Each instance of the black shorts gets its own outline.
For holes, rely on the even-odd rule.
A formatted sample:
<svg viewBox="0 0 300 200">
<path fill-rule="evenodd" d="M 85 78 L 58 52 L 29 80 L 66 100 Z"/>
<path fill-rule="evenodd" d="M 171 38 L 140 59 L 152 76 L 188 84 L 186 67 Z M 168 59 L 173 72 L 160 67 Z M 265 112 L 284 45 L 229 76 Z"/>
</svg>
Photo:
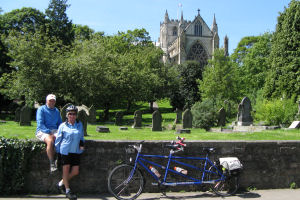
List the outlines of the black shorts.
<svg viewBox="0 0 300 200">
<path fill-rule="evenodd" d="M 70 153 L 67 155 L 61 155 L 61 164 L 63 165 L 67 165 L 76 166 L 80 165 L 80 156 L 81 154 Z"/>
</svg>

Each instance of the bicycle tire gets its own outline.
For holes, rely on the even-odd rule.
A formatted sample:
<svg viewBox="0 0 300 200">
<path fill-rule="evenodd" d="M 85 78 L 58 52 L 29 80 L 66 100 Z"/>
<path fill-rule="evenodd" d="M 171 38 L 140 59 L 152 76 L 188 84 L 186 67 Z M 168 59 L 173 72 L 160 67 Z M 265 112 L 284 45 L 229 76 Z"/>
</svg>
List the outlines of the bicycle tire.
<svg viewBox="0 0 300 200">
<path fill-rule="evenodd" d="M 131 173 L 134 168 L 133 166 L 127 164 L 123 164 L 114 168 L 110 173 L 108 179 L 108 189 L 110 193 L 120 200 L 133 200 L 135 199 L 142 193 L 144 185 L 144 178 L 140 171 L 136 169 L 131 179 L 129 181 L 128 178 L 129 178 Z"/>
<path fill-rule="evenodd" d="M 236 193 L 239 187 L 239 181 L 238 176 L 227 176 L 225 180 L 223 181 L 219 181 L 214 184 L 211 184 L 210 187 L 214 193 L 215 193 L 218 195 L 223 197 L 230 196 Z M 216 168 L 212 166 L 208 170 L 213 172 L 208 174 L 208 180 L 216 180 L 220 178 L 222 176 L 218 174 Z"/>
</svg>

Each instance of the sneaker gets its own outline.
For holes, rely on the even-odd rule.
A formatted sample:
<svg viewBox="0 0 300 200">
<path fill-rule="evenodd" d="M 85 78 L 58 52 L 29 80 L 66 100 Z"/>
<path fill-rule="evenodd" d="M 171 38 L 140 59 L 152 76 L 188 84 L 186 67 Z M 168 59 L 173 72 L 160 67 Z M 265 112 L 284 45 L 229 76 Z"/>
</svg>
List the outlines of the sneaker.
<svg viewBox="0 0 300 200">
<path fill-rule="evenodd" d="M 57 169 L 56 162 L 52 162 L 54 163 L 50 163 L 50 172 L 52 173 L 56 171 L 57 171 Z"/>
<path fill-rule="evenodd" d="M 73 199 L 77 199 L 77 196 L 70 191 L 67 193 L 66 194 L 66 198 Z"/>
<path fill-rule="evenodd" d="M 60 184 L 57 184 L 57 188 L 58 190 L 61 194 L 65 194 L 66 193 L 65 186 L 64 185 L 60 186 L 58 185 Z"/>
</svg>

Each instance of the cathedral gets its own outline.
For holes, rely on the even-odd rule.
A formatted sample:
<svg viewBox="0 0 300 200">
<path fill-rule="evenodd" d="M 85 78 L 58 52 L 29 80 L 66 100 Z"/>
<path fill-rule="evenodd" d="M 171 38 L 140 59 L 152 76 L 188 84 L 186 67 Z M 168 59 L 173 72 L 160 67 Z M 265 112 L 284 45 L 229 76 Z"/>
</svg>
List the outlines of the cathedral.
<svg viewBox="0 0 300 200">
<path fill-rule="evenodd" d="M 181 64 L 188 60 L 194 60 L 199 61 L 202 67 L 207 64 L 207 60 L 212 58 L 213 53 L 215 49 L 219 48 L 219 41 L 218 28 L 215 17 L 215 15 L 213 19 L 213 23 L 210 29 L 206 23 L 200 15 L 200 11 L 198 8 L 198 14 L 193 21 L 188 21 L 183 19 L 183 14 L 181 11 L 181 19 L 179 20 L 169 19 L 168 12 L 165 13 L 164 21 L 160 23 L 160 38 L 158 39 L 158 43 L 160 47 L 164 52 L 163 59 L 164 63 Z M 228 40 L 227 35 L 224 39 L 225 54 L 228 55 Z"/>
</svg>

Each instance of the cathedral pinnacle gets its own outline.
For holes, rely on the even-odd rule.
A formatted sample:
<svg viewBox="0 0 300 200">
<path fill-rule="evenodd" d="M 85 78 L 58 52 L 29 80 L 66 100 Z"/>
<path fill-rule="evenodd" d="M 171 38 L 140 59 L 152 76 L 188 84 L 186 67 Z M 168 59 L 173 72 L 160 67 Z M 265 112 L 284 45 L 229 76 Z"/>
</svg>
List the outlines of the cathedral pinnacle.
<svg viewBox="0 0 300 200">
<path fill-rule="evenodd" d="M 198 16 L 200 16 L 200 9 L 198 8 L 197 12 L 198 10 Z"/>
<path fill-rule="evenodd" d="M 164 23 L 169 23 L 170 20 L 169 19 L 168 13 L 166 9 L 165 16 Z"/>
</svg>

